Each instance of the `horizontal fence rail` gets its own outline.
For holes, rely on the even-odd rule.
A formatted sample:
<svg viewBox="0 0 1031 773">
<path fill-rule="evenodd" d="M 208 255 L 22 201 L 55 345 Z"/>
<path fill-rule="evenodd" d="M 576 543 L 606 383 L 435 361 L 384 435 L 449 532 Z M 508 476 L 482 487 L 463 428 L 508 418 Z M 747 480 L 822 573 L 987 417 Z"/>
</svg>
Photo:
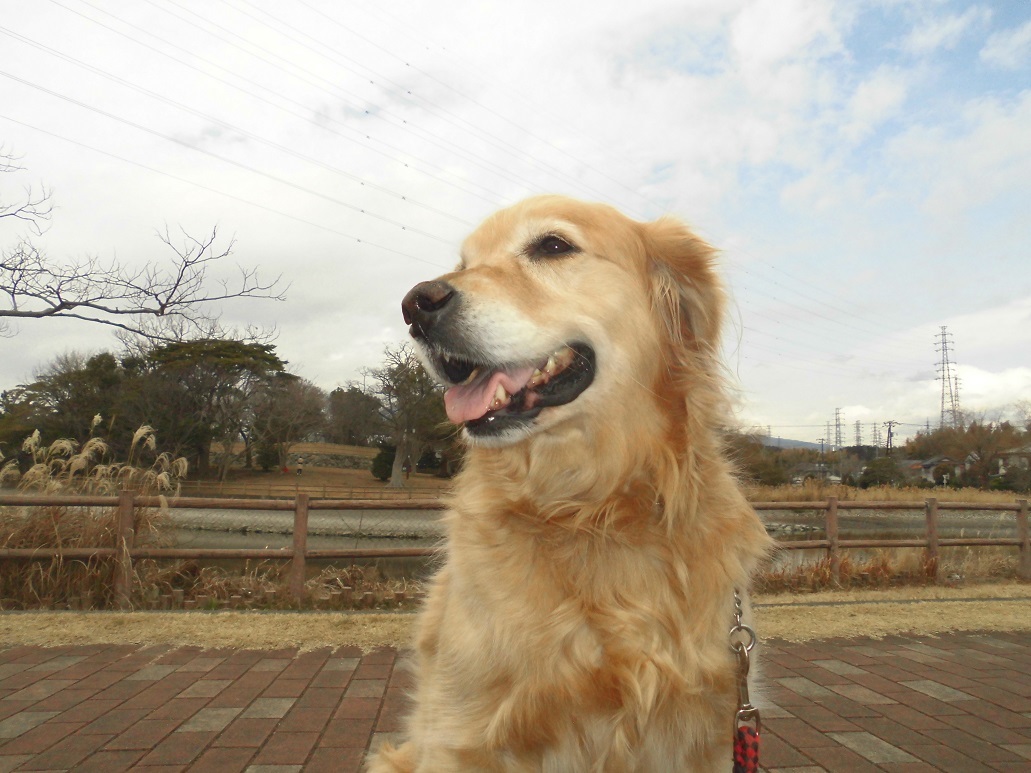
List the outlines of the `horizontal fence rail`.
<svg viewBox="0 0 1031 773">
<path fill-rule="evenodd" d="M 291 499 L 243 499 L 212 497 L 180 497 L 169 499 L 123 491 L 117 496 L 0 495 L 0 506 L 39 507 L 109 507 L 117 509 L 117 526 L 114 546 L 81 548 L 47 547 L 26 549 L 0 548 L 0 560 L 36 560 L 109 558 L 115 561 L 114 591 L 119 608 L 129 609 L 133 560 L 148 559 L 274 559 L 290 561 L 290 591 L 295 600 L 303 601 L 306 559 L 421 558 L 438 554 L 438 548 L 401 547 L 387 548 L 307 548 L 308 515 L 311 510 L 365 511 L 418 510 L 430 512 L 446 508 L 439 499 L 313 499 L 303 491 Z M 1019 548 L 1018 576 L 1031 580 L 1031 536 L 1028 499 L 1009 504 L 940 503 L 934 498 L 919 502 L 841 502 L 834 496 L 824 501 L 772 502 L 751 502 L 756 511 L 823 511 L 826 538 L 809 540 L 782 540 L 775 543 L 780 550 L 826 549 L 834 581 L 839 581 L 842 550 L 861 548 L 924 548 L 926 564 L 937 574 L 940 548 L 962 546 L 1014 546 Z M 175 509 L 251 510 L 293 512 L 292 547 L 275 549 L 154 548 L 134 545 L 134 517 L 136 508 L 161 507 Z M 916 511 L 922 508 L 925 514 L 925 532 L 922 538 L 879 539 L 838 539 L 838 510 Z M 938 537 L 938 516 L 941 510 L 1015 512 L 1017 537 L 976 537 L 942 538 Z"/>
</svg>

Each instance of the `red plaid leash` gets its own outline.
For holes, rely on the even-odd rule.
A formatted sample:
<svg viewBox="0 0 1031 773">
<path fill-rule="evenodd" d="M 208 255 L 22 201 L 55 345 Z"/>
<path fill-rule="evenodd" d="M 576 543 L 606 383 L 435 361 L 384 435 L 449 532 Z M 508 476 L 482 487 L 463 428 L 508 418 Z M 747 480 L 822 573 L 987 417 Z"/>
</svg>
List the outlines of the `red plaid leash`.
<svg viewBox="0 0 1031 773">
<path fill-rule="evenodd" d="M 733 773 L 757 773 L 759 762 L 759 732 L 754 728 L 747 726 L 738 726 L 735 736 Z"/>
<path fill-rule="evenodd" d="M 736 654 L 738 662 L 738 671 L 737 678 L 739 698 L 736 712 L 733 755 L 734 761 L 733 773 L 758 773 L 759 765 L 760 719 L 759 710 L 751 704 L 748 691 L 747 678 L 750 666 L 749 654 L 755 645 L 757 640 L 754 630 L 742 622 L 742 600 L 736 589 L 734 593 L 735 609 L 735 622 L 730 631 L 731 650 Z"/>
</svg>

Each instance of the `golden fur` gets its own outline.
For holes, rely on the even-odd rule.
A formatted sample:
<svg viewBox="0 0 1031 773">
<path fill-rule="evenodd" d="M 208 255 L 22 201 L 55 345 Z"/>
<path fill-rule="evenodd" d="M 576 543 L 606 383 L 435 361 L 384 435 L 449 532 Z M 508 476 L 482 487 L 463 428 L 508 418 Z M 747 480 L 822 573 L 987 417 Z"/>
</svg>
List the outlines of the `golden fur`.
<svg viewBox="0 0 1031 773">
<path fill-rule="evenodd" d="M 735 588 L 743 590 L 770 541 L 739 490 L 719 441 L 727 404 L 718 353 L 724 295 L 713 267 L 714 251 L 676 219 L 634 222 L 608 206 L 543 195 L 496 213 L 465 241 L 460 269 L 441 278 L 463 295 L 470 329 L 502 360 L 520 349 L 529 360 L 573 339 L 588 341 L 598 354 L 595 380 L 575 401 L 543 410 L 528 431 L 482 442 L 473 437 L 445 517 L 448 533 L 444 564 L 434 579 L 419 623 L 414 663 L 416 687 L 406 742 L 398 748 L 385 747 L 369 760 L 372 773 L 487 771 L 647 771 L 651 773 L 730 770 L 736 691 L 734 660 L 728 642 Z M 576 254 L 541 259 L 527 246 L 542 234 L 557 234 L 577 248 Z"/>
</svg>

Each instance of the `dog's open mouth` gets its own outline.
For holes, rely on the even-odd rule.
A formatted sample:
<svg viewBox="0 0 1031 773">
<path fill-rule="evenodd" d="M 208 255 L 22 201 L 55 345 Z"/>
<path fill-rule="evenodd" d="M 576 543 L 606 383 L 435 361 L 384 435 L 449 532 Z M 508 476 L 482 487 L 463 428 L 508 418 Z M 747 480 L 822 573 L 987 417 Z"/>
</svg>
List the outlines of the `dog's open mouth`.
<svg viewBox="0 0 1031 773">
<path fill-rule="evenodd" d="M 472 434 L 492 434 L 514 425 L 528 422 L 535 418 L 543 408 L 562 405 L 573 401 L 592 383 L 595 371 L 595 352 L 586 343 L 575 343 L 563 347 L 535 364 L 497 365 L 478 363 L 450 355 L 434 354 L 434 359 L 439 371 L 453 384 L 445 393 L 445 405 L 449 420 L 457 424 L 464 424 Z"/>
</svg>

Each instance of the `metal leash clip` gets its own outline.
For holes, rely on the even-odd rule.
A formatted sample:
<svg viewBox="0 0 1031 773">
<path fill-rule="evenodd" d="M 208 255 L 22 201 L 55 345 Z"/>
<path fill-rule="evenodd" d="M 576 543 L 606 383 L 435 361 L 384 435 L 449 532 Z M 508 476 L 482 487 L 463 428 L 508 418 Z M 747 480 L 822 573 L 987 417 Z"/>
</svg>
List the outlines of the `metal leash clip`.
<svg viewBox="0 0 1031 773">
<path fill-rule="evenodd" d="M 757 638 L 753 629 L 742 622 L 742 601 L 736 590 L 734 594 L 735 608 L 735 623 L 731 628 L 729 634 L 731 648 L 738 658 L 738 672 L 737 677 L 739 700 L 736 716 L 738 725 L 754 721 L 756 733 L 759 731 L 760 723 L 759 709 L 751 704 L 749 695 L 747 679 L 750 667 L 750 659 L 749 654 L 757 642 Z"/>
<path fill-rule="evenodd" d="M 734 593 L 735 607 L 735 622 L 729 633 L 731 648 L 737 657 L 738 708 L 736 714 L 733 748 L 733 773 L 759 773 L 760 718 L 758 709 L 751 704 L 747 680 L 750 667 L 750 659 L 749 654 L 756 644 L 757 638 L 753 629 L 742 622 L 742 600 L 736 589 Z M 753 727 L 748 723 L 755 723 Z"/>
</svg>

